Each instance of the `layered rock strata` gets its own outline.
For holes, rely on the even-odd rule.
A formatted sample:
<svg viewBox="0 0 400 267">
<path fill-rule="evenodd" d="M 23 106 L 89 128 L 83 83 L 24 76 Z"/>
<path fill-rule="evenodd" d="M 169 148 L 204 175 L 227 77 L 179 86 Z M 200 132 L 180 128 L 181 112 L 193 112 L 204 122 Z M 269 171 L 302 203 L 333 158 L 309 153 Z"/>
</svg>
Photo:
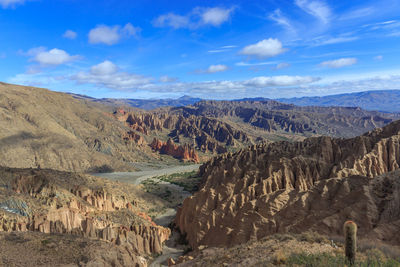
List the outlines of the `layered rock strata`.
<svg viewBox="0 0 400 267">
<path fill-rule="evenodd" d="M 194 248 L 200 245 L 229 246 L 253 239 L 257 239 L 276 232 L 300 231 L 312 228 L 325 233 L 340 233 L 343 222 L 348 219 L 354 220 L 361 225 L 360 233 L 373 235 L 380 239 L 400 241 L 392 236 L 394 227 L 398 227 L 400 208 L 396 208 L 399 177 L 398 172 L 394 172 L 391 178 L 374 178 L 399 169 L 400 162 L 400 120 L 381 129 L 377 129 L 361 136 L 349 139 L 336 139 L 328 137 L 309 138 L 302 142 L 277 142 L 272 144 L 253 146 L 235 153 L 224 154 L 211 160 L 200 168 L 204 180 L 199 191 L 185 200 L 176 217 L 175 223 Z M 393 218 L 387 217 L 389 213 L 393 214 Z"/>
<path fill-rule="evenodd" d="M 123 247 L 131 252 L 132 257 L 149 255 L 162 252 L 162 244 L 170 236 L 170 230 L 157 225 L 142 211 L 134 197 L 129 192 L 133 189 L 128 186 L 114 183 L 106 184 L 100 179 L 85 175 L 44 170 L 15 169 L 1 168 L 1 177 L 0 212 L 0 231 L 34 231 L 52 234 L 70 234 L 107 241 Z"/>
</svg>

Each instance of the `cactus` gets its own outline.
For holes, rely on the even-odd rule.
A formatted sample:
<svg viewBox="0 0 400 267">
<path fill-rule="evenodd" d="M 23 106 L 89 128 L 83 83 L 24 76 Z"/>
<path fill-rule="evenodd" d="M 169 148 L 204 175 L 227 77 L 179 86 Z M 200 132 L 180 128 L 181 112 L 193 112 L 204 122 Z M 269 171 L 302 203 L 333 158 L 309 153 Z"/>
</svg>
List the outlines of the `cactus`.
<svg viewBox="0 0 400 267">
<path fill-rule="evenodd" d="M 345 254 L 346 258 L 350 264 L 352 266 L 355 262 L 356 251 L 357 245 L 357 225 L 355 222 L 351 221 L 346 221 L 344 224 L 345 244 Z"/>
</svg>

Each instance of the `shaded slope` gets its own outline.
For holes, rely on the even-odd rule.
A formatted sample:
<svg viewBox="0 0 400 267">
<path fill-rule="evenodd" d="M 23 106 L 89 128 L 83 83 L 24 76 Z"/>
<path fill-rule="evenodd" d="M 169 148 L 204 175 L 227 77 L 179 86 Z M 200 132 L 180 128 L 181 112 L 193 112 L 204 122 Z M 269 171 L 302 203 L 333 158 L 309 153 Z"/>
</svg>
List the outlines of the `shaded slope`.
<svg viewBox="0 0 400 267">
<path fill-rule="evenodd" d="M 98 167 L 105 164 L 114 169 L 127 170 L 132 168 L 122 161 L 134 161 L 142 156 L 135 147 L 127 146 L 122 136 L 128 129 L 108 114 L 96 107 L 75 99 L 66 94 L 49 91 L 45 89 L 13 85 L 0 83 L 0 165 L 14 167 L 36 167 L 75 171 L 84 171 Z"/>
</svg>

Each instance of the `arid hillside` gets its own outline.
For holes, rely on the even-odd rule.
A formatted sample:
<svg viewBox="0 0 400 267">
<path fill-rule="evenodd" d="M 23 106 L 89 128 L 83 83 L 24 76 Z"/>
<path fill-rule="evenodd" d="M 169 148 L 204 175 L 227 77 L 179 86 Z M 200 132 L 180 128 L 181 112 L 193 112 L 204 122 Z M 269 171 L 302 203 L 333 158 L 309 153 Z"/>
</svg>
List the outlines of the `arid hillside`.
<svg viewBox="0 0 400 267">
<path fill-rule="evenodd" d="M 361 136 L 349 139 L 336 139 L 328 137 L 309 138 L 302 142 L 278 142 L 267 145 L 257 145 L 241 150 L 236 153 L 227 153 L 213 159 L 201 167 L 203 181 L 199 191 L 185 200 L 182 207 L 178 212 L 175 222 L 194 249 L 201 245 L 216 246 L 230 246 L 261 238 L 275 233 L 298 232 L 313 230 L 326 234 L 340 234 L 344 221 L 351 219 L 359 223 L 359 235 L 399 244 L 400 240 L 395 234 L 400 224 L 400 174 L 397 170 L 400 164 L 400 120 L 385 127 L 374 130 Z"/>
<path fill-rule="evenodd" d="M 133 185 L 118 183 L 87 175 L 50 170 L 0 168 L 0 232 L 22 232 L 13 236 L 24 240 L 35 235 L 29 232 L 37 232 L 48 234 L 47 238 L 36 234 L 40 238 L 48 240 L 43 243 L 43 250 L 47 253 L 52 248 L 45 245 L 58 246 L 58 243 L 68 242 L 77 245 L 81 242 L 83 247 L 92 253 L 86 256 L 86 261 L 92 258 L 98 264 L 122 266 L 147 266 L 147 261 L 154 254 L 161 253 L 163 242 L 169 238 L 170 229 L 156 225 L 146 212 L 162 204 L 162 200 L 148 194 Z M 13 252 L 6 247 L 1 247 L 4 257 L 12 257 Z M 60 252 L 58 257 L 67 253 L 71 248 Z M 103 243 L 91 241 L 88 239 L 107 241 Z M 93 245 L 104 252 L 94 250 Z M 78 236 L 81 238 L 71 237 L 68 235 Z M 7 238 L 12 238 L 9 234 Z"/>
<path fill-rule="evenodd" d="M 336 137 L 354 137 L 361 134 L 378 127 L 381 127 L 395 120 L 400 118 L 399 114 L 382 113 L 373 111 L 367 111 L 359 108 L 337 107 L 319 107 L 315 106 L 303 107 L 278 102 L 271 100 L 264 101 L 201 101 L 191 106 L 177 108 L 173 108 L 171 112 L 182 114 L 185 116 L 193 115 L 217 118 L 228 123 L 236 123 L 259 130 L 280 136 L 285 137 L 285 134 L 298 135 L 307 137 L 315 135 L 324 135 Z"/>
<path fill-rule="evenodd" d="M 102 166 L 106 165 L 113 169 L 126 170 L 133 169 L 125 162 L 143 160 L 147 154 L 139 152 L 138 145 L 123 138 L 128 129 L 112 117 L 109 112 L 104 111 L 92 104 L 84 101 L 75 99 L 67 94 L 50 91 L 45 89 L 13 85 L 0 83 L 0 165 L 11 167 L 34 167 L 49 168 L 58 170 L 79 171 L 95 170 Z"/>
</svg>

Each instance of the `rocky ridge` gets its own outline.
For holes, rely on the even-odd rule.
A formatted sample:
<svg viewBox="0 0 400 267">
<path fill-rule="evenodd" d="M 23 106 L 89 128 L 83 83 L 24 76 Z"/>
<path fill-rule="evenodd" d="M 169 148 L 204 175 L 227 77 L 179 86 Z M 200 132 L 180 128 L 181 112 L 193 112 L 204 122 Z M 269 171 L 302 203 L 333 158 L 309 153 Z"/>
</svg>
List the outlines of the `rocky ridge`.
<svg viewBox="0 0 400 267">
<path fill-rule="evenodd" d="M 263 101 L 202 101 L 198 102 L 192 106 L 173 108 L 171 112 L 182 114 L 186 116 L 192 115 L 223 119 L 228 123 L 239 120 L 248 125 L 270 132 L 299 134 L 307 136 L 311 136 L 316 134 L 337 137 L 354 137 L 374 128 L 381 127 L 399 118 L 399 114 L 393 114 L 370 111 L 363 110 L 359 108 L 347 107 L 319 107 L 315 106 L 303 107 L 278 102 L 271 100 Z"/>
<path fill-rule="evenodd" d="M 299 232 L 310 228 L 325 233 L 339 233 L 344 220 L 351 219 L 360 224 L 360 234 L 373 236 L 379 239 L 396 243 L 400 242 L 393 234 L 393 229 L 399 226 L 400 218 L 400 211 L 397 207 L 399 190 L 399 173 L 394 171 L 398 169 L 400 164 L 400 120 L 385 127 L 351 139 L 336 139 L 328 137 L 309 138 L 302 142 L 278 142 L 266 145 L 257 145 L 241 150 L 236 153 L 226 153 L 211 160 L 201 167 L 203 182 L 198 192 L 185 200 L 182 207 L 178 212 L 175 222 L 194 249 L 201 245 L 216 246 L 229 246 L 264 237 L 273 233 L 290 231 Z"/>
<path fill-rule="evenodd" d="M 32 231 L 50 234 L 69 234 L 106 241 L 130 251 L 131 262 L 146 267 L 146 262 L 139 261 L 139 256 L 148 256 L 161 252 L 163 242 L 169 238 L 170 229 L 156 225 L 140 206 L 140 197 L 131 194 L 139 191 L 132 186 L 103 181 L 102 179 L 86 175 L 60 172 L 48 170 L 20 169 L 0 168 L 0 174 L 1 191 L 0 198 L 0 231 L 8 232 L 15 231 L 21 232 Z"/>
</svg>

